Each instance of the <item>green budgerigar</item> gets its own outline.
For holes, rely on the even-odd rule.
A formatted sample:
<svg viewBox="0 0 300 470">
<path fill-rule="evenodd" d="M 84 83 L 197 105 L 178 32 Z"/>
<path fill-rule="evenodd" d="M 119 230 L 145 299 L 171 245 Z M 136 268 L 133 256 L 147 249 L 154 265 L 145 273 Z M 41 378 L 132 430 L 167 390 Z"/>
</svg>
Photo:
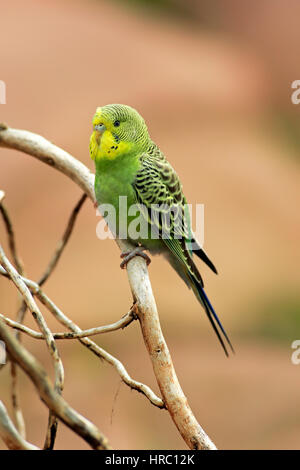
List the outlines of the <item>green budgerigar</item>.
<svg viewBox="0 0 300 470">
<path fill-rule="evenodd" d="M 136 255 L 142 256 L 150 263 L 149 257 L 144 252 L 145 248 L 152 254 L 163 254 L 190 289 L 191 288 L 204 309 L 213 328 L 227 356 L 228 354 L 222 335 L 233 351 L 232 345 L 203 288 L 203 281 L 193 259 L 193 252 L 217 274 L 215 267 L 194 237 L 186 207 L 187 202 L 183 193 L 180 181 L 175 171 L 157 145 L 151 140 L 144 120 L 136 110 L 126 105 L 112 104 L 97 108 L 93 120 L 93 132 L 90 139 L 90 156 L 95 162 L 96 171 L 95 182 L 95 194 L 99 205 L 110 205 L 114 208 L 116 216 L 115 233 L 120 236 L 120 214 L 124 218 L 126 227 L 133 221 L 135 216 L 123 211 L 120 201 L 126 197 L 127 207 L 136 206 L 140 209 L 140 214 L 145 222 L 146 230 L 140 237 L 127 236 L 136 247 L 129 253 L 123 253 L 121 267 L 125 267 L 129 260 Z"/>
</svg>

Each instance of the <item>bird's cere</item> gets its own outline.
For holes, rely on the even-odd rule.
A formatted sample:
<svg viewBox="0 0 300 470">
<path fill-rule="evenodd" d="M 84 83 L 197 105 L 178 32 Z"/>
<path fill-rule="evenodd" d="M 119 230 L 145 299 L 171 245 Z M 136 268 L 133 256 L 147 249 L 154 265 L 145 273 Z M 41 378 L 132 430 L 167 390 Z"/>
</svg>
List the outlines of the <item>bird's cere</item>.
<svg viewBox="0 0 300 470">
<path fill-rule="evenodd" d="M 103 124 L 97 124 L 99 125 L 95 125 L 94 128 L 97 131 L 102 134 L 106 129 L 105 125 Z"/>
</svg>

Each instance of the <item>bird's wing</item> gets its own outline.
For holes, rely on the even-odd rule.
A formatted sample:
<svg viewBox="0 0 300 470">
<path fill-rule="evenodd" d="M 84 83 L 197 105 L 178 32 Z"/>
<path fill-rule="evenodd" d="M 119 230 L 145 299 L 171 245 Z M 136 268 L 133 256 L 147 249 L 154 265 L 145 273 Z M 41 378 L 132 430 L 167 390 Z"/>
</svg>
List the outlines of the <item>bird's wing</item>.
<svg viewBox="0 0 300 470">
<path fill-rule="evenodd" d="M 141 212 L 146 219 L 155 229 L 160 239 L 164 242 L 166 246 L 181 264 L 191 282 L 193 289 L 203 306 L 211 324 L 226 354 L 228 354 L 223 340 L 221 336 L 220 331 L 222 332 L 230 346 L 233 349 L 229 339 L 203 288 L 204 286 L 202 278 L 192 258 L 192 253 L 187 249 L 186 242 L 193 239 L 190 223 L 189 214 L 184 218 L 184 209 L 186 202 L 180 181 L 175 171 L 158 149 L 154 155 L 144 154 L 141 157 L 141 167 L 136 176 L 133 185 L 137 201 L 140 207 Z M 176 217 L 176 208 L 181 212 L 181 216 Z M 204 258 L 197 253 L 202 259 Z"/>
<path fill-rule="evenodd" d="M 192 258 L 192 254 L 188 249 L 186 245 L 193 235 L 190 226 L 190 220 L 188 210 L 185 214 L 186 202 L 179 178 L 174 169 L 157 147 L 155 155 L 143 154 L 141 157 L 141 167 L 133 183 L 133 186 L 141 212 L 151 226 L 156 236 L 162 240 L 168 249 L 175 257 L 179 261 L 192 283 L 196 283 L 203 287 L 204 285 L 202 278 Z"/>
<path fill-rule="evenodd" d="M 143 154 L 141 158 L 141 167 L 133 183 L 136 199 L 141 208 L 141 212 L 158 236 L 181 262 L 188 266 L 188 261 L 191 257 L 186 247 L 186 241 L 190 240 L 192 235 L 188 216 L 185 216 L 186 202 L 180 181 L 175 171 L 161 153 L 154 156 L 147 154 Z"/>
</svg>

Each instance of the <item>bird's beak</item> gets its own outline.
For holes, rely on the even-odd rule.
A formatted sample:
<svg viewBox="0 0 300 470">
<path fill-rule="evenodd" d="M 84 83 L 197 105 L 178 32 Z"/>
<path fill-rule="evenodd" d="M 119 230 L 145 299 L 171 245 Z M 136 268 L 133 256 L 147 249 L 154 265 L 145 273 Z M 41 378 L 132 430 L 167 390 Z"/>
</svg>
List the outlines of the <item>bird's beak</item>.
<svg viewBox="0 0 300 470">
<path fill-rule="evenodd" d="M 97 144 L 99 145 L 100 143 L 101 138 L 106 129 L 105 125 L 101 123 L 102 124 L 98 124 L 94 125 L 94 133 Z"/>
</svg>

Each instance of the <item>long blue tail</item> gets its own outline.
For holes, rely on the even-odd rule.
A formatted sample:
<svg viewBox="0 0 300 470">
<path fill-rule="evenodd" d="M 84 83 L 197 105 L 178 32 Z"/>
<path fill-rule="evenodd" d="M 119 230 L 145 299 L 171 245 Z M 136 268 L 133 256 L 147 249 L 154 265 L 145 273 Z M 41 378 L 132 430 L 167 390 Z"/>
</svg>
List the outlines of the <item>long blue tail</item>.
<svg viewBox="0 0 300 470">
<path fill-rule="evenodd" d="M 202 285 L 194 276 L 190 276 L 191 281 L 195 287 L 201 302 L 204 308 L 208 318 L 225 352 L 226 356 L 229 356 L 228 352 L 223 339 L 222 334 L 230 347 L 231 350 L 234 354 L 234 350 L 232 345 L 227 334 L 222 325 L 217 315 L 206 294 Z"/>
</svg>

